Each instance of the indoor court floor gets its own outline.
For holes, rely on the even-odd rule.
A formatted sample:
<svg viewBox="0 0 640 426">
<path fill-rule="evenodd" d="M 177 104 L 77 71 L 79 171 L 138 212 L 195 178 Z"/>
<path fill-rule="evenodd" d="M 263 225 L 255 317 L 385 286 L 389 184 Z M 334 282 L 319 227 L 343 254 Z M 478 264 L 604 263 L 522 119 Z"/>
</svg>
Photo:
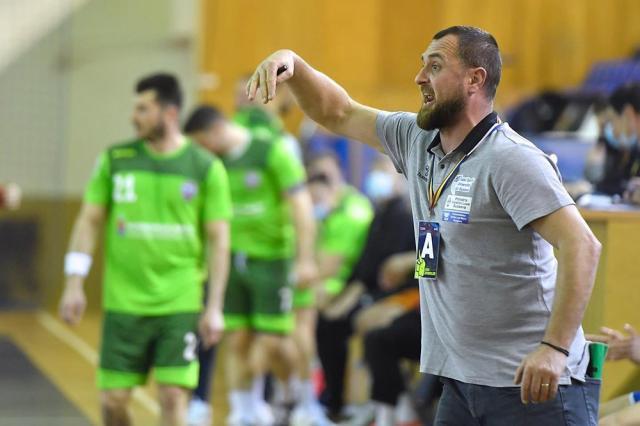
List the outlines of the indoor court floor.
<svg viewBox="0 0 640 426">
<path fill-rule="evenodd" d="M 99 393 L 95 385 L 95 370 L 98 359 L 98 346 L 100 327 L 100 316 L 96 313 L 88 313 L 79 326 L 71 327 L 64 324 L 54 315 L 46 311 L 0 311 L 0 406 L 0 426 L 71 426 L 100 425 Z M 134 425 L 151 426 L 158 424 L 159 411 L 154 384 L 149 385 L 134 392 L 131 407 Z M 223 424 L 226 414 L 225 392 L 223 378 L 216 376 L 213 384 L 214 424 Z M 220 376 L 222 369 L 217 369 L 216 375 Z"/>
</svg>

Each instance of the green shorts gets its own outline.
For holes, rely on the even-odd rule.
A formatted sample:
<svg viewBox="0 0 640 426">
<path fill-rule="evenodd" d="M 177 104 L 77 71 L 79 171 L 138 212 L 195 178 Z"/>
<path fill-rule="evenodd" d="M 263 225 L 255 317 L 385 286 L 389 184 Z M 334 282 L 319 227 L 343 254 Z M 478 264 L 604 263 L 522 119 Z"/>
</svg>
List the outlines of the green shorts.
<svg viewBox="0 0 640 426">
<path fill-rule="evenodd" d="M 315 294 L 313 288 L 295 288 L 293 295 L 293 309 L 303 309 L 310 308 L 315 306 Z"/>
<path fill-rule="evenodd" d="M 197 384 L 199 367 L 197 356 L 197 338 L 196 333 L 199 313 L 185 313 L 157 316 L 141 316 L 111 312 L 106 312 L 104 317 L 100 358 L 100 365 L 98 373 L 98 388 L 103 389 L 118 389 L 135 387 L 146 383 L 149 371 L 153 367 L 155 380 L 160 384 L 181 386 L 187 388 L 195 388 Z"/>
<path fill-rule="evenodd" d="M 267 260 L 247 258 L 239 254 L 234 254 L 225 296 L 224 314 L 225 318 L 225 330 L 230 331 L 249 329 L 261 332 L 281 334 L 288 334 L 294 329 L 294 317 L 292 311 L 292 296 L 291 261 L 287 259 Z"/>
</svg>

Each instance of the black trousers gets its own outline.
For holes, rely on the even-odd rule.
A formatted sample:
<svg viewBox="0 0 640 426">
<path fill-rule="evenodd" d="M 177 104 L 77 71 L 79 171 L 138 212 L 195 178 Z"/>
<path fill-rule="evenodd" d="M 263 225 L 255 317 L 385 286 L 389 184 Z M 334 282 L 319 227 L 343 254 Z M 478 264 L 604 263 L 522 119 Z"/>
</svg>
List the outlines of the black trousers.
<svg viewBox="0 0 640 426">
<path fill-rule="evenodd" d="M 404 314 L 397 318 L 388 327 L 374 330 L 366 334 L 364 339 L 365 351 L 365 358 L 369 368 L 372 380 L 372 391 L 371 400 L 391 405 L 396 405 L 399 395 L 407 388 L 399 364 L 402 359 L 419 360 L 421 347 L 421 322 L 419 309 L 415 309 Z"/>
<path fill-rule="evenodd" d="M 348 356 L 348 341 L 353 331 L 351 323 L 353 315 L 347 315 L 347 317 L 335 320 L 328 320 L 319 314 L 316 331 L 316 338 L 318 355 L 323 369 L 325 382 L 325 388 L 321 397 L 321 402 L 328 408 L 330 413 L 337 414 L 341 411 L 344 404 L 345 373 Z"/>
<path fill-rule="evenodd" d="M 217 345 L 214 345 L 208 349 L 204 349 L 201 345 L 198 351 L 199 364 L 200 364 L 198 384 L 192 395 L 208 403 L 210 396 L 210 391 L 215 368 Z"/>
</svg>

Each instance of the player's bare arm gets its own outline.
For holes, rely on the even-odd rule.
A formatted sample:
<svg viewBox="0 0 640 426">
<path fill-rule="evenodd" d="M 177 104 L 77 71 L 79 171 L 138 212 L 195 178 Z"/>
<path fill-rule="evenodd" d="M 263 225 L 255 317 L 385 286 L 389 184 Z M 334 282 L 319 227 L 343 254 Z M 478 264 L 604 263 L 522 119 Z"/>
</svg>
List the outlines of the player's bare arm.
<svg viewBox="0 0 640 426">
<path fill-rule="evenodd" d="M 91 257 L 94 251 L 97 240 L 106 218 L 106 210 L 104 206 L 84 203 L 73 227 L 68 251 L 65 260 L 65 271 L 66 279 L 64 291 L 59 306 L 60 317 L 69 324 L 74 325 L 80 321 L 86 308 L 86 299 L 83 288 L 84 281 L 91 265 Z"/>
<path fill-rule="evenodd" d="M 208 245 L 208 261 L 209 273 L 208 286 L 209 292 L 208 294 L 207 305 L 203 313 L 200 323 L 200 333 L 203 339 L 204 346 L 208 347 L 219 341 L 222 336 L 224 325 L 222 310 L 224 302 L 224 295 L 228 279 L 230 258 L 230 229 L 228 221 L 214 221 L 206 224 L 206 230 Z"/>
</svg>

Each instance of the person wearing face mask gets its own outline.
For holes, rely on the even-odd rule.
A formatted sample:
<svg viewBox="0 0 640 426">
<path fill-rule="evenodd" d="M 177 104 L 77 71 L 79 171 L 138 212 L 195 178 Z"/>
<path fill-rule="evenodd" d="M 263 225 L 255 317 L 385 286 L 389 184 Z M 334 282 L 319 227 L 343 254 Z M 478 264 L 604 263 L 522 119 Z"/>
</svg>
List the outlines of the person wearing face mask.
<svg viewBox="0 0 640 426">
<path fill-rule="evenodd" d="M 316 339 L 317 308 L 322 310 L 341 292 L 362 250 L 373 215 L 373 210 L 368 199 L 354 188 L 345 183 L 341 173 L 337 157 L 330 152 L 322 152 L 314 155 L 307 163 L 308 186 L 314 206 L 314 215 L 317 222 L 318 234 L 316 242 L 316 255 L 318 267 L 318 276 L 314 285 L 306 288 L 297 288 L 294 293 L 294 307 L 296 311 L 296 327 L 294 336 L 298 350 L 298 363 L 297 370 L 300 382 L 293 384 L 292 389 L 298 389 L 297 404 L 291 415 L 291 424 L 320 426 L 329 424 L 320 405 L 315 396 L 311 379 L 311 367 L 316 355 Z M 319 344 L 318 350 L 324 353 L 333 349 Z"/>
<path fill-rule="evenodd" d="M 364 335 L 370 331 L 388 328 L 395 318 L 418 308 L 417 282 L 412 278 L 411 270 L 415 261 L 414 256 L 415 245 L 410 209 L 402 176 L 396 173 L 388 157 L 380 155 L 376 160 L 364 183 L 365 192 L 372 200 L 375 206 L 375 213 L 364 248 L 345 289 L 321 313 L 318 328 L 318 346 L 331 349 L 319 352 L 325 374 L 326 389 L 323 395 L 332 419 L 340 419 L 344 401 L 343 397 L 349 338 L 354 333 Z M 357 421 L 363 416 L 376 414 L 371 409 L 357 415 Z M 388 401 L 392 406 L 402 389 L 396 394 L 394 385 L 394 401 Z M 419 352 L 419 339 L 414 339 L 416 344 Z M 375 394 L 371 396 L 374 401 L 379 401 Z"/>
<path fill-rule="evenodd" d="M 596 186 L 596 191 L 608 195 L 622 195 L 632 177 L 637 176 L 640 171 L 640 156 L 638 150 L 638 129 L 640 129 L 640 84 L 631 84 L 620 87 L 613 92 L 609 100 L 613 113 L 608 121 L 603 125 L 602 136 L 605 145 L 606 153 L 603 176 Z"/>
<path fill-rule="evenodd" d="M 394 178 L 392 174 L 387 171 L 373 169 L 368 175 L 364 183 L 364 191 L 374 202 L 384 200 L 389 198 L 393 195 L 394 187 Z"/>
</svg>

